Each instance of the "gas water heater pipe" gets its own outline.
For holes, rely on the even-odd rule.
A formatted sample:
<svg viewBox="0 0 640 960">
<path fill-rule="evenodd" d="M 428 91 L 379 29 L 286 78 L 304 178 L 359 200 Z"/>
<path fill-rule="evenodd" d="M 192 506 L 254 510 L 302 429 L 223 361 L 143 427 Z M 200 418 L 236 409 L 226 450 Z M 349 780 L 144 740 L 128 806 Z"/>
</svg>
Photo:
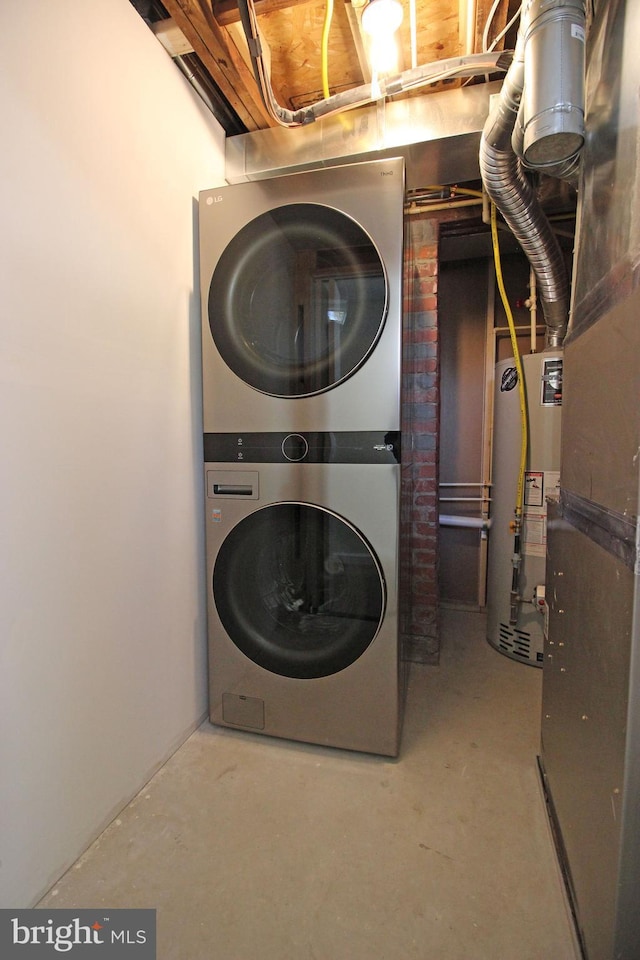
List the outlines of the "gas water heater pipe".
<svg viewBox="0 0 640 960">
<path fill-rule="evenodd" d="M 516 300 L 515 305 L 519 308 L 523 307 L 529 310 L 530 316 L 529 332 L 530 336 L 530 353 L 533 354 L 537 352 L 537 291 L 535 273 L 530 267 L 529 284 L 529 296 L 523 300 Z"/>
<path fill-rule="evenodd" d="M 530 352 L 534 354 L 537 350 L 537 293 L 536 278 L 534 270 L 530 267 L 530 280 L 529 284 L 530 292 L 526 305 L 530 312 L 530 331 L 531 341 Z"/>
</svg>

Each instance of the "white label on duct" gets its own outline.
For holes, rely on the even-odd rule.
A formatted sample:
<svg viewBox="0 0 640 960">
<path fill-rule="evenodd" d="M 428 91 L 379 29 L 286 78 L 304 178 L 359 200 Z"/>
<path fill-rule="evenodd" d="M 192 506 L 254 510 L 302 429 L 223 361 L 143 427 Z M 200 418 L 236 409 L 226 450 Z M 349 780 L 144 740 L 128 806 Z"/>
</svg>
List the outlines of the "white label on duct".
<svg viewBox="0 0 640 960">
<path fill-rule="evenodd" d="M 572 38 L 579 39 L 583 44 L 585 41 L 585 30 L 583 24 L 573 23 L 571 25 L 571 34 Z"/>
</svg>

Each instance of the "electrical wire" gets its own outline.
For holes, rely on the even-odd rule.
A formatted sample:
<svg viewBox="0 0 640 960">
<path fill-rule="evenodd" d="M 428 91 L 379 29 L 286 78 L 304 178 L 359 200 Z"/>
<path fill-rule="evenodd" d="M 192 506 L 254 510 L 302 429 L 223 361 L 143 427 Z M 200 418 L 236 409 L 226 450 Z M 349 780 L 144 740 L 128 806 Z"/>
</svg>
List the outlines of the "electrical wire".
<svg viewBox="0 0 640 960">
<path fill-rule="evenodd" d="M 328 43 L 330 30 L 333 14 L 333 0 L 326 0 L 325 14 L 324 18 L 322 34 L 321 55 L 322 81 L 323 96 L 328 99 L 330 95 L 328 76 Z"/>
<path fill-rule="evenodd" d="M 511 19 L 495 38 L 493 39 L 486 52 L 492 52 L 496 46 L 505 36 L 514 25 L 520 17 L 521 15 L 522 8 L 520 7 Z"/>
<path fill-rule="evenodd" d="M 486 20 L 482 38 L 482 48 L 483 52 L 487 52 L 488 46 L 488 36 L 491 25 L 501 1 L 502 0 L 494 0 L 494 1 Z"/>
<path fill-rule="evenodd" d="M 494 3 L 488 15 L 483 32 L 482 43 L 482 49 L 484 53 L 492 52 L 498 44 L 521 16 L 523 3 L 519 6 L 516 12 L 511 19 L 489 44 L 488 38 L 491 25 L 499 6 L 500 0 L 494 0 Z"/>
</svg>

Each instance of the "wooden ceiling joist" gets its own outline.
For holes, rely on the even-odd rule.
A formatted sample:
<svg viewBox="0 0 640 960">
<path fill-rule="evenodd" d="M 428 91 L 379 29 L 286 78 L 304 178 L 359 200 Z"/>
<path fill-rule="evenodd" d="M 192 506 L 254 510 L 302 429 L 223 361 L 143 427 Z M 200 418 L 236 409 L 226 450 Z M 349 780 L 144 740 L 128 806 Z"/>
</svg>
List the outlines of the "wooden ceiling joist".
<svg viewBox="0 0 640 960">
<path fill-rule="evenodd" d="M 193 48 L 203 66 L 247 129 L 253 131 L 277 125 L 265 107 L 254 76 L 236 0 L 162 0 L 166 9 Z M 322 40 L 327 0 L 253 0 L 275 99 L 286 109 L 300 109 L 323 98 L 323 49 Z M 396 36 L 399 49 L 398 72 L 411 65 L 413 48 L 420 66 L 470 53 L 482 53 L 484 32 L 490 44 L 521 5 L 518 0 L 437 0 L 415 0 L 416 28 L 413 37 L 410 27 L 409 0 L 403 0 L 405 18 Z M 327 79 L 331 93 L 343 92 L 368 81 L 371 76 L 366 44 L 360 31 L 360 13 L 368 0 L 335 0 L 327 47 Z M 446 79 L 396 95 L 401 98 L 459 86 L 463 80 Z M 487 78 L 483 76 L 467 82 L 482 82 Z M 505 46 L 502 40 L 497 43 L 499 50 Z M 485 30 L 490 13 L 493 18 Z"/>
<path fill-rule="evenodd" d="M 275 125 L 265 107 L 253 75 L 224 30 L 216 21 L 207 0 L 163 0 L 165 8 L 192 46 L 195 52 L 225 98 L 249 131 L 262 129 Z"/>
<path fill-rule="evenodd" d="M 218 23 L 223 26 L 240 21 L 240 15 L 238 7 L 237 0 L 212 0 L 212 7 L 214 16 Z M 261 16 L 265 14 L 269 14 L 280 10 L 292 8 L 301 3 L 307 2 L 307 0 L 254 0 L 254 7 L 257 17 Z"/>
</svg>

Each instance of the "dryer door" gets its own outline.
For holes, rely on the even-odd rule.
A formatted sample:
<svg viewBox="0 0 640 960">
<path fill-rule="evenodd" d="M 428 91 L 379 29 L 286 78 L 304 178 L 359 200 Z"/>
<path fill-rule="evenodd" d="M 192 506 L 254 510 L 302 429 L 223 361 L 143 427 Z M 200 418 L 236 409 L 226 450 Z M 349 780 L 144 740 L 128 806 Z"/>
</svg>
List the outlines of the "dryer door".
<svg viewBox="0 0 640 960">
<path fill-rule="evenodd" d="M 305 679 L 327 676 L 342 670 L 359 658 L 375 638 L 384 616 L 386 593 L 382 570 L 369 544 L 351 524 L 332 512 L 309 504 L 286 502 L 262 508 L 239 522 L 222 544 L 213 572 L 213 593 L 219 617 L 233 643 L 256 664 L 280 676 Z"/>
<path fill-rule="evenodd" d="M 259 391 L 273 396 L 297 398 L 317 394 L 334 387 L 355 372 L 370 354 L 382 330 L 386 316 L 388 296 L 387 279 L 381 258 L 370 236 L 346 214 L 320 204 L 294 203 L 264 213 L 243 227 L 226 247 L 214 271 L 209 291 L 208 314 L 212 337 L 223 360 L 242 380 Z"/>
</svg>

